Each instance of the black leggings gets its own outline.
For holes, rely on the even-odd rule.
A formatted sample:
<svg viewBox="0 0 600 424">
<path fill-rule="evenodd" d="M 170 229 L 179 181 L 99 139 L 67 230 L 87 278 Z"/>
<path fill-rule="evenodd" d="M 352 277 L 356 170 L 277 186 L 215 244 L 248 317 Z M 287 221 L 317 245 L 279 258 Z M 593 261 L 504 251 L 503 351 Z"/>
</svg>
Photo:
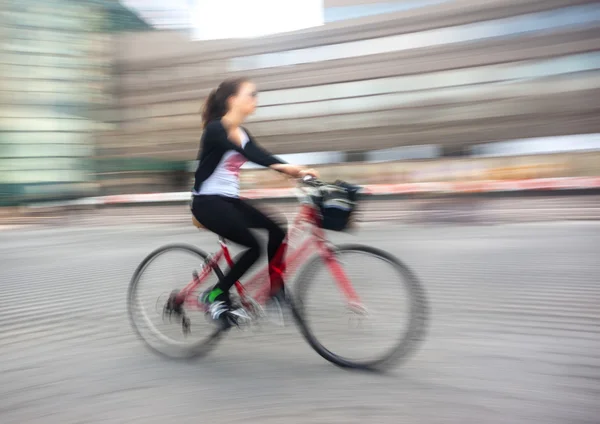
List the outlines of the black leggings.
<svg viewBox="0 0 600 424">
<path fill-rule="evenodd" d="M 214 195 L 194 196 L 192 204 L 192 212 L 195 217 L 206 229 L 235 243 L 248 248 L 233 265 L 230 270 L 216 286 L 227 294 L 229 290 L 255 263 L 261 255 L 261 247 L 258 241 L 249 229 L 266 229 L 268 233 L 268 245 L 267 249 L 271 282 L 271 290 L 272 294 L 281 287 L 283 270 L 281 265 L 285 251 L 285 245 L 281 245 L 286 235 L 286 231 L 272 219 L 241 199 Z"/>
</svg>

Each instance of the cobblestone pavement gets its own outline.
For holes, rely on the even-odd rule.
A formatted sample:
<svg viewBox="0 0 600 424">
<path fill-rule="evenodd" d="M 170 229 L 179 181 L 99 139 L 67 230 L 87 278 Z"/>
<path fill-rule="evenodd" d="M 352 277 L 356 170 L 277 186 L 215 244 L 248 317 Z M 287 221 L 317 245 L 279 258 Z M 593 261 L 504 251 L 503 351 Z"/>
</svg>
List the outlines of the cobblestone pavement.
<svg viewBox="0 0 600 424">
<path fill-rule="evenodd" d="M 600 406 L 600 224 L 577 222 L 499 225 L 495 226 L 418 228 L 396 225 L 363 228 L 358 236 L 336 235 L 335 241 L 357 241 L 385 249 L 400 257 L 419 274 L 429 293 L 432 311 L 428 340 L 411 360 L 387 375 L 348 372 L 332 366 L 314 354 L 293 327 L 267 329 L 261 334 L 234 332 L 208 357 L 193 363 L 171 361 L 152 355 L 132 333 L 125 314 L 127 284 L 137 264 L 154 248 L 169 242 L 189 242 L 209 249 L 217 247 L 213 236 L 178 225 L 151 225 L 25 229 L 4 230 L 0 235 L 0 423 L 210 423 L 444 423 L 488 423 L 599 424 Z"/>
</svg>

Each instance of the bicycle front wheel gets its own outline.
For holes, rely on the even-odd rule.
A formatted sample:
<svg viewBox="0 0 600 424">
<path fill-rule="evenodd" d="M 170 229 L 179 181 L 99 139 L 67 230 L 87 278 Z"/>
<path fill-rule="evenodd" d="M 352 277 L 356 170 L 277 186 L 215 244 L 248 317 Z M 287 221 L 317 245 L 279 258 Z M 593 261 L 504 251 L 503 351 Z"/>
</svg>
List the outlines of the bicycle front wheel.
<svg viewBox="0 0 600 424">
<path fill-rule="evenodd" d="M 360 307 L 349 308 L 347 300 L 336 283 L 336 278 L 323 258 L 319 255 L 309 260 L 297 278 L 293 303 L 294 315 L 304 337 L 317 353 L 327 360 L 341 367 L 363 369 L 383 369 L 397 364 L 412 353 L 424 337 L 428 311 L 425 292 L 414 273 L 394 256 L 375 248 L 359 245 L 342 245 L 332 248 L 336 258 L 360 299 Z"/>
</svg>

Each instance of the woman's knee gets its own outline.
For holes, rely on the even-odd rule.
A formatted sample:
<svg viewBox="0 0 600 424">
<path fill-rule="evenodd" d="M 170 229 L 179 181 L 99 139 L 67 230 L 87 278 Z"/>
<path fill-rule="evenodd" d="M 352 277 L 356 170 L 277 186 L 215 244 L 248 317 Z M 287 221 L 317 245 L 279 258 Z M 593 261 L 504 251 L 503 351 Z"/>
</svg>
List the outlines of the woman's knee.
<svg viewBox="0 0 600 424">
<path fill-rule="evenodd" d="M 283 237 L 287 234 L 287 230 L 288 224 L 286 217 L 282 214 L 279 214 L 275 215 L 273 220 L 275 224 L 276 228 L 277 235 Z"/>
<path fill-rule="evenodd" d="M 279 245 L 285 239 L 286 235 L 286 229 L 278 225 L 275 226 L 269 230 L 269 236 L 273 241 L 277 241 Z"/>
<path fill-rule="evenodd" d="M 248 248 L 245 253 L 249 259 L 253 262 L 257 261 L 261 256 L 263 252 L 262 251 L 263 249 L 256 239 L 254 239 L 254 242 L 247 245 Z"/>
<path fill-rule="evenodd" d="M 268 230 L 279 235 L 283 232 L 284 236 L 287 231 L 287 227 L 288 223 L 286 216 L 280 211 L 272 207 L 262 205 L 260 210 L 268 220 L 270 224 L 266 225 Z"/>
</svg>

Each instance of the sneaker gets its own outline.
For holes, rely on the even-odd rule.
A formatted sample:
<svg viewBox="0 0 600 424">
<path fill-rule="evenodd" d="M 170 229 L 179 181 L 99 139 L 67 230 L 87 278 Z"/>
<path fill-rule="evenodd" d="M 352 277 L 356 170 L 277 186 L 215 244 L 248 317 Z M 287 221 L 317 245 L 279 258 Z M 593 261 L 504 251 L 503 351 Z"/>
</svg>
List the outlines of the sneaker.
<svg viewBox="0 0 600 424">
<path fill-rule="evenodd" d="M 208 306 L 208 313 L 213 321 L 220 323 L 225 328 L 229 328 L 232 324 L 239 326 L 242 322 L 251 320 L 251 317 L 247 313 L 244 308 L 234 308 L 228 296 L 223 296 L 224 293 L 218 289 L 211 289 L 203 293 L 200 297 L 201 302 Z M 212 292 L 216 290 L 216 294 Z"/>
<path fill-rule="evenodd" d="M 227 313 L 231 310 L 231 306 L 228 302 L 224 301 L 215 301 L 209 305 L 208 311 L 212 319 L 216 321 L 220 319 L 223 314 Z"/>
</svg>

